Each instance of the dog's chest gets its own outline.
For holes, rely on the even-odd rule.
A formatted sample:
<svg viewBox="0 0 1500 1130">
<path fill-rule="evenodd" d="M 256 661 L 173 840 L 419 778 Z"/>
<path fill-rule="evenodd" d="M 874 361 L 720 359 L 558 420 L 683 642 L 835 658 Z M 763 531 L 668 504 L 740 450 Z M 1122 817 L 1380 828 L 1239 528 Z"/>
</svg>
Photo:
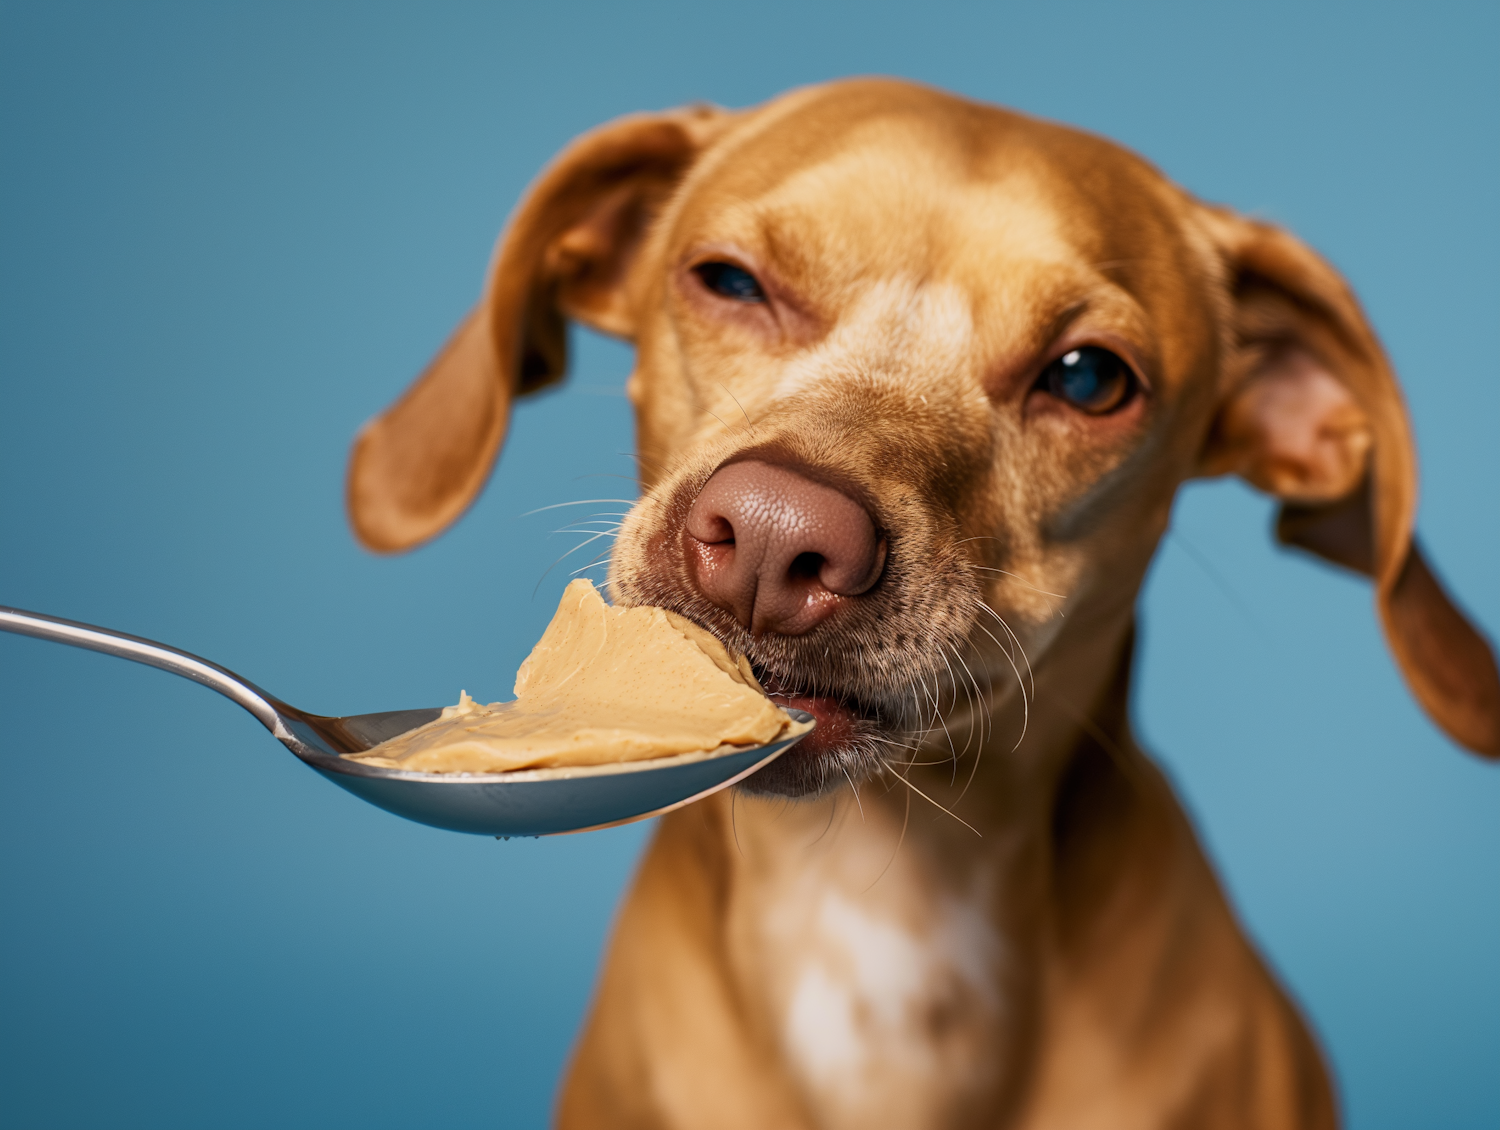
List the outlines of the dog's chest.
<svg viewBox="0 0 1500 1130">
<path fill-rule="evenodd" d="M 774 1039 L 820 1127 L 914 1127 L 943 1126 L 993 1088 L 1006 1011 L 1001 990 L 1005 947 L 994 925 L 992 885 L 979 873 L 956 883 L 936 882 L 909 858 L 897 860 L 875 885 L 835 853 L 825 859 L 803 860 L 757 891 L 740 935 L 748 961 L 739 964 L 757 991 Z"/>
</svg>

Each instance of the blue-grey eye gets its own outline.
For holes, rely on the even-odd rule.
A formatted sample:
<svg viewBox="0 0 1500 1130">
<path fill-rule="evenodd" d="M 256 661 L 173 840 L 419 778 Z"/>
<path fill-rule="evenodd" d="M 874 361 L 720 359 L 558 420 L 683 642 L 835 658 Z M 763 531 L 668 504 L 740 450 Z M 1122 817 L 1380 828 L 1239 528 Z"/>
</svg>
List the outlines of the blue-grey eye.
<svg viewBox="0 0 1500 1130">
<path fill-rule="evenodd" d="M 1130 367 L 1117 355 L 1101 347 L 1086 346 L 1070 351 L 1048 365 L 1041 375 L 1037 385 L 1054 396 L 1087 413 L 1099 415 L 1111 412 L 1127 403 L 1136 392 L 1136 379 Z"/>
<path fill-rule="evenodd" d="M 723 262 L 709 262 L 698 265 L 694 270 L 709 289 L 722 296 L 739 302 L 752 303 L 764 302 L 767 298 L 759 283 L 750 272 L 734 264 Z"/>
</svg>

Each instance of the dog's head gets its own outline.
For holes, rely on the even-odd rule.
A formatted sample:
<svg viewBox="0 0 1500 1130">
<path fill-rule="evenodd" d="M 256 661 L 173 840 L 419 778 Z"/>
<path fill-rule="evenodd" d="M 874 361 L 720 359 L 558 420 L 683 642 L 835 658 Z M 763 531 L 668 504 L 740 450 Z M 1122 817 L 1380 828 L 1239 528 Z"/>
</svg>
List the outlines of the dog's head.
<svg viewBox="0 0 1500 1130">
<path fill-rule="evenodd" d="M 1500 685 L 1488 647 L 1445 596 L 1414 546 L 1415 468 L 1409 428 L 1391 368 L 1352 293 L 1327 263 L 1286 232 L 1197 202 L 1140 159 L 1102 139 L 905 83 L 857 80 L 796 92 L 749 112 L 701 108 L 621 119 L 578 139 L 533 186 L 499 245 L 484 298 L 419 382 L 357 440 L 350 472 L 349 507 L 358 536 L 374 550 L 401 550 L 441 532 L 476 496 L 502 441 L 512 398 L 563 376 L 567 318 L 635 342 L 639 361 L 627 389 L 636 408 L 644 494 L 622 528 L 610 572 L 616 598 L 671 607 L 705 624 L 751 658 L 771 691 L 820 715 L 820 732 L 761 776 L 760 787 L 796 794 L 878 768 L 887 748 L 964 705 L 1021 696 L 1026 660 L 1042 665 L 1063 625 L 1078 638 L 1124 625 L 1180 483 L 1195 476 L 1235 473 L 1282 500 L 1281 539 L 1373 577 L 1386 635 L 1415 695 L 1444 730 L 1468 748 L 1500 756 Z"/>
</svg>

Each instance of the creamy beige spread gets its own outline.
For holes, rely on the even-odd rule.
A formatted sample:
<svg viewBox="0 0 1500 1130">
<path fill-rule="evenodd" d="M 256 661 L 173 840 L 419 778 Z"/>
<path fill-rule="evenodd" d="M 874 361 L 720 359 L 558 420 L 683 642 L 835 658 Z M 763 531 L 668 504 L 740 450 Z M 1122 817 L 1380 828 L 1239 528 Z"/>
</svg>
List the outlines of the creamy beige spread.
<svg viewBox="0 0 1500 1130">
<path fill-rule="evenodd" d="M 588 580 L 570 582 L 547 630 L 517 673 L 514 701 L 481 705 L 462 692 L 459 704 L 445 709 L 439 719 L 348 759 L 376 766 L 431 773 L 489 773 L 541 767 L 584 766 L 767 743 L 790 729 L 805 729 L 766 698 L 745 659 L 733 657 L 715 636 L 683 617 L 656 607 L 611 608 Z"/>
</svg>

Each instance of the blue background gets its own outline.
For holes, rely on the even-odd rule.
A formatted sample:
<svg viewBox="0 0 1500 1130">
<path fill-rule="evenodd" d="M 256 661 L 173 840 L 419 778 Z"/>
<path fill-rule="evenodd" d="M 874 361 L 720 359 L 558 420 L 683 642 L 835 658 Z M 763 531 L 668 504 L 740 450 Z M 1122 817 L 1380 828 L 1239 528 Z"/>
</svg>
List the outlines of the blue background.
<svg viewBox="0 0 1500 1130">
<path fill-rule="evenodd" d="M 898 73 L 1078 124 L 1132 145 L 1196 192 L 1289 224 L 1348 272 L 1404 376 L 1424 463 L 1423 536 L 1452 586 L 1492 634 L 1500 627 L 1500 381 L 1495 359 L 1500 290 L 1500 5 L 806 5 L 775 1 L 733 5 L 17 5 L 0 9 L 0 601 L 156 637 L 214 658 L 306 708 L 339 714 L 501 695 L 555 602 L 569 565 L 542 573 L 570 545 L 552 502 L 631 495 L 625 349 L 581 334 L 571 383 L 520 408 L 499 474 L 453 533 L 409 557 L 377 560 L 356 549 L 341 516 L 341 473 L 350 436 L 418 371 L 476 296 L 493 239 L 528 179 L 571 136 L 618 113 L 703 99 L 744 106 L 799 83 L 853 73 Z M 544 1123 L 612 911 L 646 830 L 504 844 L 406 825 L 320 782 L 228 701 L 151 669 L 0 635 L 0 1124 L 9 1127 L 511 1127 Z M 1188 488 L 1146 592 L 1137 720 L 1180 787 L 1249 927 L 1327 1042 L 1354 1127 L 1500 1126 L 1500 772 L 1455 750 L 1415 710 L 1380 644 L 1363 584 L 1270 548 L 1268 503 L 1232 483 Z"/>
</svg>

